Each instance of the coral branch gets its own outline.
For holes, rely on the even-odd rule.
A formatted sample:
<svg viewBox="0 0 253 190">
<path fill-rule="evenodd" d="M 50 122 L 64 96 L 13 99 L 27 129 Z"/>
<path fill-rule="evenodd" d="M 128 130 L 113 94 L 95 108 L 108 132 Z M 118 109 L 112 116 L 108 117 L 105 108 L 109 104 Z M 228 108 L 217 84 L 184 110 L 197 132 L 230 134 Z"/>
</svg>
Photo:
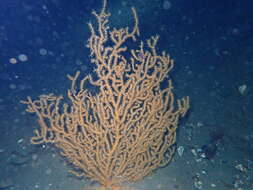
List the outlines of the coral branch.
<svg viewBox="0 0 253 190">
<path fill-rule="evenodd" d="M 74 76 L 67 75 L 72 84 L 67 94 L 71 104 L 62 103 L 62 96 L 48 95 L 41 95 L 38 100 L 33 101 L 31 97 L 21 103 L 27 104 L 27 112 L 37 114 L 40 129 L 35 131 L 35 135 L 31 140 L 32 144 L 52 143 L 61 150 L 61 154 L 69 160 L 76 168 L 71 172 L 79 176 L 86 176 L 102 184 L 104 189 L 118 189 L 123 182 L 133 182 L 141 179 L 158 167 L 166 165 L 171 159 L 175 150 L 176 132 L 180 117 L 183 117 L 189 108 L 189 97 L 178 100 L 174 99 L 172 82 L 169 75 L 174 65 L 173 61 L 167 53 L 163 52 L 159 54 L 156 47 L 159 37 L 155 36 L 144 42 L 140 42 L 138 49 L 132 49 L 125 44 L 126 40 L 132 40 L 135 44 L 139 33 L 138 19 L 134 7 L 132 10 L 135 23 L 131 32 L 128 27 L 117 29 L 110 29 L 108 25 L 110 13 L 106 13 L 106 0 L 103 7 L 100 13 L 93 12 L 98 22 L 97 28 L 88 23 L 91 33 L 87 46 L 90 50 L 91 62 L 95 64 L 97 77 L 95 81 L 90 75 L 80 79 L 81 72 L 77 72 Z M 99 92 L 93 95 L 85 87 L 86 81 L 99 88 Z M 160 86 L 162 81 L 167 81 L 167 88 L 161 88 Z"/>
</svg>

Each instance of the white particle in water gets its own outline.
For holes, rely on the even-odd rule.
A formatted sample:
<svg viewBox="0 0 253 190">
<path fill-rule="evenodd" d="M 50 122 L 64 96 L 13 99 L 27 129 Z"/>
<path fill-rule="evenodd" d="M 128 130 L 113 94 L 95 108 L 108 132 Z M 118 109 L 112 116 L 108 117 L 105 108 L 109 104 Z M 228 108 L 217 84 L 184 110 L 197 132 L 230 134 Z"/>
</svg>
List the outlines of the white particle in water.
<svg viewBox="0 0 253 190">
<path fill-rule="evenodd" d="M 36 183 L 34 187 L 36 189 L 38 189 L 40 187 L 38 183 Z"/>
<path fill-rule="evenodd" d="M 24 62 L 28 60 L 28 59 L 27 55 L 23 54 L 20 54 L 18 57 L 18 59 L 22 62 Z"/>
<path fill-rule="evenodd" d="M 32 156 L 32 160 L 37 160 L 38 159 L 38 155 L 37 154 L 33 154 Z"/>
<path fill-rule="evenodd" d="M 47 170 L 46 168 L 46 175 L 50 175 L 52 173 L 52 169 L 48 168 Z"/>
<path fill-rule="evenodd" d="M 10 83 L 9 88 L 12 90 L 16 89 L 16 85 L 15 84 L 11 84 Z"/>
<path fill-rule="evenodd" d="M 17 59 L 15 58 L 10 58 L 9 61 L 11 64 L 16 64 L 17 63 Z"/>
<path fill-rule="evenodd" d="M 47 55 L 47 50 L 43 48 L 42 47 L 39 51 L 40 55 L 44 55 L 42 56 Z"/>
<path fill-rule="evenodd" d="M 169 10 L 171 7 L 171 2 L 166 0 L 163 2 L 163 9 L 165 10 Z"/>
</svg>

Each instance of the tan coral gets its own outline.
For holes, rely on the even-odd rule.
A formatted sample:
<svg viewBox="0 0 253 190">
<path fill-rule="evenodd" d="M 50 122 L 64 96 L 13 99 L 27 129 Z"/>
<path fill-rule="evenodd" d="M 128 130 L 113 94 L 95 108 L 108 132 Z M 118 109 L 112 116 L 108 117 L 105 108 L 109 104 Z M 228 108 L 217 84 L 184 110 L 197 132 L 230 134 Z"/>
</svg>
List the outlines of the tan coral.
<svg viewBox="0 0 253 190">
<path fill-rule="evenodd" d="M 89 23 L 91 35 L 88 41 L 88 47 L 91 51 L 91 62 L 95 64 L 96 81 L 90 75 L 80 79 L 81 74 L 79 70 L 74 76 L 67 75 L 72 84 L 68 92 L 69 103 L 62 103 L 62 96 L 56 96 L 52 94 L 40 96 L 39 100 L 34 100 L 30 97 L 21 103 L 27 104 L 27 111 L 37 115 L 40 129 L 35 131 L 35 135 L 31 140 L 33 144 L 48 143 L 53 143 L 61 150 L 61 154 L 69 160 L 77 170 L 70 171 L 79 176 L 86 176 L 100 183 L 103 190 L 119 190 L 122 183 L 136 181 L 151 173 L 155 169 L 168 163 L 174 154 L 174 146 L 179 118 L 185 115 L 189 107 L 189 97 L 178 100 L 174 99 L 172 82 L 169 74 L 174 65 L 173 61 L 166 52 L 157 53 L 156 48 L 158 36 L 151 37 L 146 43 L 140 42 L 139 49 L 132 49 L 126 46 L 125 42 L 130 39 L 136 41 L 139 34 L 138 20 L 136 12 L 132 7 L 135 23 L 133 29 L 126 28 L 110 29 L 108 25 L 110 14 L 106 12 L 106 0 L 100 13 L 93 12 L 98 22 L 97 28 Z M 99 89 L 98 94 L 91 93 L 85 87 L 86 83 L 90 83 Z M 165 79 L 168 83 L 166 88 L 161 89 L 160 84 Z M 130 56 L 126 56 L 125 52 L 128 52 Z"/>
</svg>

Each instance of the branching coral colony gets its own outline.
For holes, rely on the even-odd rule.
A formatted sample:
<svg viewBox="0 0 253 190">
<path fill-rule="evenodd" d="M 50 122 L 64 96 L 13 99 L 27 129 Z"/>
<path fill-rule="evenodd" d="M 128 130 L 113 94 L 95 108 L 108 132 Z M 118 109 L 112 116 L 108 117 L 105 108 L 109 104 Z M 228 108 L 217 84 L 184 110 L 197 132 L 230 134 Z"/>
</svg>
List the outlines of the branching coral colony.
<svg viewBox="0 0 253 190">
<path fill-rule="evenodd" d="M 62 96 L 48 95 L 41 95 L 38 100 L 34 100 L 30 97 L 21 103 L 28 105 L 26 111 L 37 115 L 40 128 L 35 131 L 35 135 L 31 140 L 32 144 L 52 143 L 61 150 L 61 154 L 74 166 L 73 173 L 79 176 L 86 176 L 100 183 L 103 190 L 119 190 L 123 182 L 133 182 L 141 179 L 158 167 L 166 165 L 171 159 L 175 149 L 174 144 L 176 140 L 176 131 L 180 117 L 184 116 L 189 108 L 189 97 L 178 100 L 174 99 L 172 82 L 169 77 L 169 73 L 173 67 L 173 61 L 165 51 L 158 55 L 156 48 L 158 36 L 152 37 L 145 42 L 139 42 L 139 48 L 135 49 L 128 48 L 125 42 L 129 40 L 135 41 L 139 33 L 138 21 L 136 10 L 132 8 L 133 16 L 135 23 L 131 32 L 128 27 L 117 29 L 110 29 L 108 23 L 110 14 L 106 9 L 106 0 L 104 0 L 103 8 L 100 13 L 92 12 L 98 21 L 96 27 L 90 23 L 89 28 L 92 34 L 88 40 L 88 47 L 90 51 L 91 62 L 95 64 L 96 80 L 89 76 L 79 79 L 80 71 L 73 76 L 68 76 L 72 84 L 67 94 L 71 104 L 62 103 Z M 99 88 L 99 92 L 94 95 L 84 87 L 87 82 Z M 166 88 L 161 88 L 160 83 L 165 80 L 169 82 Z"/>
</svg>

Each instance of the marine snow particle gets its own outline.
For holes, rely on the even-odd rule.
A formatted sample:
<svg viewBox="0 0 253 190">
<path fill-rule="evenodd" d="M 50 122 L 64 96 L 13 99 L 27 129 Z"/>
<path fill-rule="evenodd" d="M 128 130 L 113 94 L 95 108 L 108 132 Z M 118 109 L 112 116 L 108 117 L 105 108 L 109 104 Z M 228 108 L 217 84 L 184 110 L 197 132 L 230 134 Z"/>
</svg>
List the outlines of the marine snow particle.
<svg viewBox="0 0 253 190">
<path fill-rule="evenodd" d="M 9 88 L 12 90 L 16 89 L 16 85 L 15 84 L 11 84 L 10 83 Z"/>
<path fill-rule="evenodd" d="M 171 3 L 172 2 L 168 1 L 165 0 L 163 3 L 163 9 L 165 10 L 169 10 L 171 7 Z"/>
<path fill-rule="evenodd" d="M 20 54 L 18 57 L 18 59 L 22 62 L 24 62 L 28 60 L 28 59 L 27 55 L 23 54 Z"/>
<path fill-rule="evenodd" d="M 43 48 L 42 47 L 39 51 L 40 55 L 44 55 L 42 56 L 47 55 L 47 50 Z"/>
<path fill-rule="evenodd" d="M 11 64 L 16 64 L 17 63 L 17 59 L 15 58 L 10 58 L 9 61 Z"/>
</svg>

